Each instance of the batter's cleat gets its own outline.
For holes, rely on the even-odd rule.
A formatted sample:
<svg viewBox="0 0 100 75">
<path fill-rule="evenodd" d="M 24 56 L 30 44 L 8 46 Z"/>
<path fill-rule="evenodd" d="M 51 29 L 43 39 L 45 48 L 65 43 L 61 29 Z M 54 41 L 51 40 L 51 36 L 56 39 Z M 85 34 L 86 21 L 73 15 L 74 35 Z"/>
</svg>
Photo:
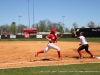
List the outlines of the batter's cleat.
<svg viewBox="0 0 100 75">
<path fill-rule="evenodd" d="M 92 58 L 94 58 L 94 56 L 89 57 Z"/>
<path fill-rule="evenodd" d="M 39 53 L 35 52 L 35 57 L 39 55 L 37 54 Z"/>
</svg>

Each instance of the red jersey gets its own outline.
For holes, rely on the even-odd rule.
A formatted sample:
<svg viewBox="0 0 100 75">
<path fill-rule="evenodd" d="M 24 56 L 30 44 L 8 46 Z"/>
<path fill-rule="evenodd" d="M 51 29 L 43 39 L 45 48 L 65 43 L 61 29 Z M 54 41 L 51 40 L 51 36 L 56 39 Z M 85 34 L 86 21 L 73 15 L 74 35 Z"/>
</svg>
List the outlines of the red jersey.
<svg viewBox="0 0 100 75">
<path fill-rule="evenodd" d="M 50 39 L 52 39 L 48 42 L 52 43 L 55 43 L 56 39 L 57 41 L 58 36 L 53 34 L 50 34 L 46 36 Z"/>
</svg>

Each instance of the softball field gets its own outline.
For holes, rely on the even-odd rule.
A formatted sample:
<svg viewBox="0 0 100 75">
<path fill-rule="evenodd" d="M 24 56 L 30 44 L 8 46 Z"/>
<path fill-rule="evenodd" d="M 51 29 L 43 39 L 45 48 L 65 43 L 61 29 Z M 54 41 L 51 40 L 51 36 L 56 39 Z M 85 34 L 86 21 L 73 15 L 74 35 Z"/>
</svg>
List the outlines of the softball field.
<svg viewBox="0 0 100 75">
<path fill-rule="evenodd" d="M 85 52 L 85 50 L 82 51 L 83 57 L 85 58 L 81 59 L 76 58 L 79 56 L 77 52 L 77 48 L 79 47 L 79 42 L 65 42 L 59 41 L 56 43 L 55 44 L 60 47 L 61 50 L 62 60 L 60 59 L 58 59 L 57 51 L 52 49 L 50 50 L 46 53 L 41 54 L 36 57 L 34 56 L 36 51 L 38 51 L 42 49 L 42 50 L 45 49 L 46 46 L 48 42 L 46 41 L 39 41 L 41 42 L 37 41 L 7 41 L 3 42 L 4 41 L 0 42 L 0 68 L 10 68 L 29 67 L 42 66 L 55 65 L 61 65 L 71 64 L 90 63 L 99 63 L 100 61 L 100 59 L 98 59 L 95 57 L 100 57 L 100 43 L 90 42 L 89 43 L 89 50 L 94 54 L 95 58 L 94 58 L 90 58 L 90 55 Z"/>
</svg>

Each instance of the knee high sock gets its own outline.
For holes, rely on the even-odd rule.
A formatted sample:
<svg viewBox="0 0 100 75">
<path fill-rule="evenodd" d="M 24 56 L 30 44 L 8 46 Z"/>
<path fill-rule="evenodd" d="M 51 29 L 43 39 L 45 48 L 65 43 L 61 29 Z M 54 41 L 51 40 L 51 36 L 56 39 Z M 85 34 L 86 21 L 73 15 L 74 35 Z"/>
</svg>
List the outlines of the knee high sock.
<svg viewBox="0 0 100 75">
<path fill-rule="evenodd" d="M 79 50 L 78 52 L 80 57 L 82 57 L 82 54 Z"/>
<path fill-rule="evenodd" d="M 57 51 L 58 53 L 58 57 L 61 57 L 60 52 L 61 51 Z"/>
<path fill-rule="evenodd" d="M 89 51 L 88 53 L 92 56 L 94 55 Z"/>
<path fill-rule="evenodd" d="M 37 52 L 37 54 L 44 53 L 44 50 L 41 50 Z"/>
</svg>

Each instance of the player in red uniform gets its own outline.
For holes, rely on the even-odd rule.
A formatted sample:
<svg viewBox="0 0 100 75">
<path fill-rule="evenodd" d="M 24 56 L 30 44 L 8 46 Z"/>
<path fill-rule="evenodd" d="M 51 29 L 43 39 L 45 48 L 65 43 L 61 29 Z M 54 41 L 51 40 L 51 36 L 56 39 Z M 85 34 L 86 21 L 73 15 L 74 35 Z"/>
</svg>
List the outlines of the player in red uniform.
<svg viewBox="0 0 100 75">
<path fill-rule="evenodd" d="M 56 29 L 54 27 L 52 30 L 51 28 L 51 33 L 46 36 L 46 39 L 50 42 L 46 45 L 48 46 L 43 50 L 41 50 L 35 53 L 35 58 L 38 54 L 43 53 L 44 53 L 51 49 L 51 48 L 57 50 L 58 56 L 58 58 L 61 58 L 60 52 L 60 48 L 57 46 L 53 44 L 56 42 L 58 42 L 56 41 L 62 37 L 62 34 L 61 37 L 58 37 L 56 34 Z"/>
</svg>

